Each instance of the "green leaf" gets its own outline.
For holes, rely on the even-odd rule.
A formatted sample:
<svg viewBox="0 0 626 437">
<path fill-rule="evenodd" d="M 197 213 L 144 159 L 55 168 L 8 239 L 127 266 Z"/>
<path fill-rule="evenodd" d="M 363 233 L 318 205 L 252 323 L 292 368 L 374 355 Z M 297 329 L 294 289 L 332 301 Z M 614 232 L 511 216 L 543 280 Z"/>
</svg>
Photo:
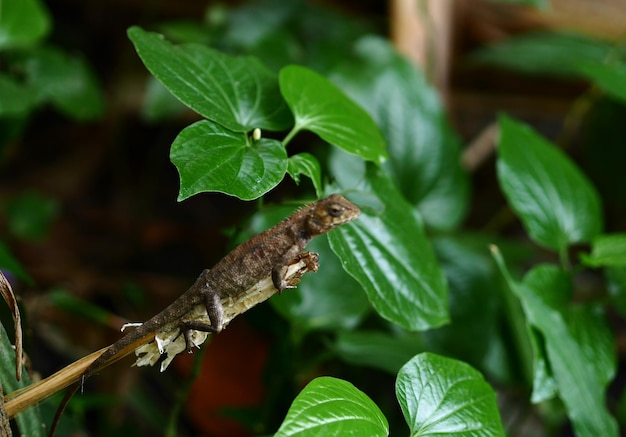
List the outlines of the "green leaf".
<svg viewBox="0 0 626 437">
<path fill-rule="evenodd" d="M 565 319 L 572 336 L 579 345 L 584 355 L 584 359 L 593 367 L 594 372 L 597 376 L 605 389 L 615 376 L 617 357 L 616 359 L 615 341 L 602 309 L 600 306 L 588 306 L 578 305 L 567 308 L 563 313 Z"/>
<path fill-rule="evenodd" d="M 622 101 L 626 101 L 626 63 L 613 61 L 622 53 L 621 48 L 610 43 L 576 34 L 556 33 L 535 33 L 512 38 L 493 46 L 482 49 L 474 56 L 476 60 L 528 73 L 562 76 L 585 77 L 610 95 Z"/>
<path fill-rule="evenodd" d="M 345 436 L 349 435 L 374 437 L 379 436 L 387 436 L 389 431 L 387 420 L 379 409 L 369 397 L 348 382 L 330 377 L 321 377 L 315 379 L 306 386 L 293 402 L 284 421 L 274 437 L 296 436 L 300 437 L 317 436 Z"/>
<path fill-rule="evenodd" d="M 289 159 L 287 171 L 294 181 L 298 184 L 300 183 L 300 174 L 304 175 L 310 178 L 314 186 L 317 196 L 321 196 L 323 194 L 323 190 L 321 182 L 321 168 L 319 162 L 316 157 L 308 153 L 301 153 L 291 156 Z"/>
<path fill-rule="evenodd" d="M 553 266 L 538 266 L 526 275 L 522 283 L 513 282 L 500 255 L 496 252 L 495 257 L 509 286 L 520 300 L 529 322 L 543 335 L 548 359 L 559 391 L 559 395 L 565 405 L 568 414 L 579 437 L 605 436 L 610 437 L 618 435 L 617 425 L 614 418 L 608 412 L 605 403 L 605 392 L 607 383 L 614 373 L 615 365 L 615 353 L 610 331 L 602 317 L 594 310 L 582 307 L 578 308 L 564 306 L 570 292 L 570 280 L 562 271 Z"/>
<path fill-rule="evenodd" d="M 326 78 L 304 67 L 293 65 L 282 68 L 279 74 L 280 89 L 295 118 L 295 124 L 292 133 L 302 130 L 309 130 L 320 136 L 323 140 L 361 158 L 380 164 L 387 158 L 384 140 L 377 126 L 367 113 Z"/>
<path fill-rule="evenodd" d="M 363 188 L 377 197 L 384 210 L 380 215 L 369 214 L 365 211 L 357 221 L 339 228 L 328 236 L 332 249 L 344 262 L 344 267 L 364 288 L 372 305 L 381 316 L 410 330 L 423 330 L 440 326 L 448 322 L 448 302 L 446 281 L 424 232 L 421 222 L 414 210 L 403 198 L 389 178 L 380 171 L 371 168 Z"/>
<path fill-rule="evenodd" d="M 320 254 L 319 272 L 305 275 L 297 288 L 285 292 L 278 296 L 272 297 L 270 302 L 275 309 L 292 324 L 298 333 L 305 333 L 311 330 L 320 329 L 350 329 L 355 327 L 363 318 L 371 308 L 368 301 L 359 284 L 344 271 L 338 258 L 331 252 L 326 238 L 320 237 L 313 240 L 306 249 Z M 293 213 L 294 207 L 286 205 L 265 207 L 253 215 L 249 224 L 238 240 L 242 242 L 251 236 L 269 228 Z"/>
<path fill-rule="evenodd" d="M 183 103 L 204 117 L 222 125 L 231 130 L 241 132 L 259 128 L 277 131 L 286 129 L 292 122 L 287 108 L 279 92 L 275 76 L 254 57 L 232 57 L 198 44 L 172 45 L 159 34 L 147 32 L 137 27 L 130 27 L 128 34 L 143 62 L 150 72 Z"/>
<path fill-rule="evenodd" d="M 584 355 L 584 360 L 594 367 L 594 373 L 599 376 L 604 387 L 613 378 L 615 371 L 615 353 L 612 335 L 607 326 L 600 308 L 592 306 L 570 305 L 569 302 L 572 292 L 571 277 L 553 265 L 538 265 L 526 274 L 522 281 L 523 285 L 531 289 L 542 299 L 542 303 L 556 312 L 561 313 L 572 337 L 580 346 L 580 350 Z M 536 326 L 543 333 L 549 324 L 543 322 L 543 326 Z"/>
<path fill-rule="evenodd" d="M 597 62 L 583 62 L 578 65 L 578 71 L 602 89 L 609 95 L 626 103 L 626 64 L 622 63 L 618 64 L 612 64 Z"/>
<path fill-rule="evenodd" d="M 423 342 L 420 337 L 406 333 L 398 335 L 383 332 L 371 331 L 344 331 L 339 333 L 335 343 L 334 348 L 339 357 L 351 365 L 368 366 L 382 370 L 394 375 L 398 373 L 401 367 L 417 354 L 425 349 Z"/>
<path fill-rule="evenodd" d="M 388 168 L 400 190 L 410 203 L 416 204 L 426 223 L 433 228 L 447 230 L 456 226 L 463 217 L 468 201 L 468 179 L 460 164 L 460 141 L 447 120 L 447 115 L 434 88 L 427 81 L 424 75 L 409 61 L 396 52 L 390 43 L 380 38 L 370 36 L 360 39 L 355 45 L 353 57 L 335 70 L 332 77 L 347 94 L 363 106 L 371 115 L 380 127 L 388 145 L 390 158 Z"/>
<path fill-rule="evenodd" d="M 530 325 L 527 325 L 533 354 L 533 373 L 531 402 L 535 404 L 549 400 L 557 396 L 558 388 L 551 369 L 545 348 L 545 344 L 543 335 L 538 329 L 534 328 Z"/>
<path fill-rule="evenodd" d="M 0 324 L 0 379 L 2 382 L 2 388 L 5 395 L 31 384 L 32 382 L 26 369 L 22 368 L 22 377 L 21 381 L 16 381 L 16 359 L 15 350 L 4 327 Z M 43 437 L 47 435 L 45 431 L 46 427 L 41 414 L 39 405 L 33 405 L 15 417 L 19 430 L 19 435 L 39 437 Z"/>
<path fill-rule="evenodd" d="M 154 77 L 150 77 L 147 81 L 145 94 L 141 113 L 144 119 L 153 123 L 178 116 L 188 110 L 184 105 L 169 92 L 165 86 Z"/>
<path fill-rule="evenodd" d="M 17 117 L 22 116 L 28 113 L 36 103 L 36 93 L 31 88 L 17 82 L 10 76 L 0 73 L 0 117 Z"/>
<path fill-rule="evenodd" d="M 409 426 L 411 436 L 456 436 L 460 437 L 489 436 L 505 436 L 497 407 L 496 394 L 480 373 L 466 363 L 428 353 L 423 353 L 416 356 L 401 369 L 396 380 L 396 394 L 406 420 Z"/>
<path fill-rule="evenodd" d="M 599 235 L 592 240 L 592 251 L 590 255 L 582 254 L 581 259 L 586 265 L 592 267 L 626 267 L 626 232 L 619 234 L 605 234 Z"/>
<path fill-rule="evenodd" d="M 531 402 L 537 403 L 551 399 L 556 396 L 558 388 L 553 376 L 546 349 L 545 339 L 541 330 L 532 325 L 522 308 L 524 320 L 525 332 L 521 332 L 522 328 L 514 324 L 521 325 L 521 321 L 516 318 L 510 322 L 512 327 L 517 330 L 517 348 L 524 361 L 522 364 L 524 372 L 528 374 L 526 359 L 532 360 L 532 375 L 525 375 L 526 379 L 532 384 Z M 496 246 L 491 246 L 491 252 L 498 266 L 508 285 L 505 295 L 508 299 L 509 293 L 518 302 L 520 297 L 513 288 L 515 283 L 506 269 L 502 256 Z M 559 296 L 554 286 L 543 295 L 547 299 L 551 297 L 555 301 L 554 297 Z M 566 303 L 570 293 L 561 293 L 559 305 Z M 513 308 L 514 304 L 509 301 L 508 308 Z M 528 344 L 523 340 L 528 339 Z M 529 352 L 528 345 L 531 348 Z"/>
<path fill-rule="evenodd" d="M 523 297 L 523 304 L 530 321 L 544 334 L 549 362 L 561 397 L 578 436 L 618 436 L 615 419 L 607 411 L 605 404 L 605 392 L 608 382 L 613 378 L 616 360 L 612 335 L 602 314 L 597 309 L 584 307 L 559 307 L 558 302 L 567 290 L 563 290 L 564 273 L 553 266 L 538 266 L 527 274 L 522 283 Z M 556 291 L 559 295 L 556 300 L 550 298 L 543 300 L 542 295 Z"/>
<path fill-rule="evenodd" d="M 45 7 L 37 0 L 2 0 L 0 3 L 0 50 L 12 49 L 26 47 L 34 44 L 47 35 L 50 29 L 50 19 L 49 14 Z"/>
<path fill-rule="evenodd" d="M 17 237 L 29 240 L 36 241 L 44 239 L 48 234 L 50 228 L 59 213 L 59 204 L 55 199 L 46 197 L 34 192 L 26 192 L 18 196 L 7 200 L 5 210 L 9 228 L 12 234 Z"/>
<path fill-rule="evenodd" d="M 225 29 L 217 29 L 220 46 L 231 48 L 234 51 L 254 54 L 273 70 L 278 70 L 288 64 L 296 62 L 319 72 L 325 72 L 342 60 L 349 49 L 350 43 L 366 32 L 374 31 L 374 26 L 354 14 L 341 13 L 337 8 L 329 8 L 322 4 L 300 1 L 263 0 L 243 3 L 227 12 L 225 19 Z M 218 27 L 214 23 L 212 28 Z"/>
<path fill-rule="evenodd" d="M 477 61 L 487 63 L 522 72 L 536 74 L 579 77 L 581 64 L 589 62 L 595 64 L 602 63 L 615 49 L 614 44 L 576 34 L 538 32 L 508 39 L 503 42 L 481 49 L 472 57 Z"/>
<path fill-rule="evenodd" d="M 177 168 L 180 176 L 181 184 L 178 200 L 181 201 L 197 193 L 208 191 L 216 191 L 235 196 L 243 200 L 253 200 L 263 195 L 276 186 L 283 178 L 287 168 L 287 157 L 285 149 L 279 141 L 268 139 L 262 139 L 251 144 L 244 133 L 230 131 L 210 121 L 204 120 L 195 123 L 183 129 L 174 141 L 170 151 L 170 159 Z"/>
<path fill-rule="evenodd" d="M 329 170 L 336 184 L 345 190 L 356 190 L 362 182 L 366 174 L 367 162 L 357 156 L 348 153 L 338 148 L 331 148 L 329 151 L 328 164 Z"/>
<path fill-rule="evenodd" d="M 104 309 L 100 306 L 80 298 L 73 294 L 62 288 L 54 288 L 47 292 L 47 296 L 50 302 L 54 307 L 72 315 L 106 326 L 109 320 L 113 317 L 112 313 Z"/>
<path fill-rule="evenodd" d="M 539 244 L 555 250 L 562 251 L 570 244 L 589 241 L 601 232 L 602 224 L 602 216 L 599 196 L 587 178 L 564 153 L 526 126 L 503 115 L 500 119 L 501 132 L 498 148 L 499 159 L 497 165 L 499 182 L 509 203 L 520 218 L 531 238 Z"/>
<path fill-rule="evenodd" d="M 226 18 L 226 28 L 224 31 L 224 38 L 227 43 L 236 47 L 245 48 L 251 48 L 275 34 L 279 31 L 300 11 L 303 4 L 296 2 L 272 1 L 258 1 L 240 4 L 237 8 L 230 11 Z"/>
<path fill-rule="evenodd" d="M 76 120 L 92 120 L 100 116 L 103 111 L 103 99 L 97 82 L 93 73 L 85 61 L 81 58 L 70 56 L 53 47 L 46 47 L 29 52 L 24 59 L 24 67 L 28 83 L 38 93 L 39 99 L 43 101 L 49 100 L 64 114 Z"/>
</svg>

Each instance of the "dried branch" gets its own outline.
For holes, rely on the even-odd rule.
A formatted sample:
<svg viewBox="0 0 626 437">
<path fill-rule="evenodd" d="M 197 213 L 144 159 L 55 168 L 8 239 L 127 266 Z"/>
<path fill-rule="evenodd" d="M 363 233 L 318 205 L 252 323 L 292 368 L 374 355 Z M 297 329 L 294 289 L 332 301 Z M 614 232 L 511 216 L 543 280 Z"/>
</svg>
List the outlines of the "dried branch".
<svg viewBox="0 0 626 437">
<path fill-rule="evenodd" d="M 80 359 L 47 378 L 5 396 L 5 405 L 8 416 L 12 417 L 80 379 L 86 369 L 108 348 L 104 348 Z M 148 335 L 125 348 L 99 368 L 104 368 L 135 351 L 138 356 L 136 365 L 151 365 L 157 362 L 160 357 L 159 348 L 159 342 L 163 350 L 167 355 L 164 361 L 171 362 L 174 356 L 182 351 L 177 351 L 179 342 L 185 343 L 175 322 L 166 326 L 154 334 Z M 224 308 L 224 327 L 236 317 L 275 294 L 276 290 L 269 275 L 238 296 L 222 299 L 222 304 Z M 299 283 L 302 276 L 311 271 L 318 271 L 318 254 L 311 252 L 305 252 L 291 262 L 286 274 L 286 280 L 291 287 Z M 206 309 L 200 305 L 187 314 L 184 318 L 200 318 L 206 315 Z M 195 340 L 199 341 L 202 333 L 194 331 Z M 162 366 L 162 370 L 168 365 Z"/>
</svg>

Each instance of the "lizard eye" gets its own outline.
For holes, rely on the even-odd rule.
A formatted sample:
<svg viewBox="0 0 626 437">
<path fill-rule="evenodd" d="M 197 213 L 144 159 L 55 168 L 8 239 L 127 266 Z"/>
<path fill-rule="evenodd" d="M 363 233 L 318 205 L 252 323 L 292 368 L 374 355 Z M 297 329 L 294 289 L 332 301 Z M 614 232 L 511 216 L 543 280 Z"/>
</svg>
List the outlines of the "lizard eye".
<svg viewBox="0 0 626 437">
<path fill-rule="evenodd" d="M 333 217 L 339 217 L 343 214 L 344 208 L 341 206 L 337 204 L 331 204 L 328 210 L 329 214 Z"/>
</svg>

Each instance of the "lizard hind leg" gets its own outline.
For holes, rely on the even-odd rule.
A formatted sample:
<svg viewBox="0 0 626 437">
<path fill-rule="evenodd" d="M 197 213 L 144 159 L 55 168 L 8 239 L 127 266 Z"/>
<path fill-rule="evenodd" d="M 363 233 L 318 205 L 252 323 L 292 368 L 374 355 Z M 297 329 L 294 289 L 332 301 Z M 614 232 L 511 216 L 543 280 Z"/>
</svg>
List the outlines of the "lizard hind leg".
<svg viewBox="0 0 626 437">
<path fill-rule="evenodd" d="M 195 330 L 204 332 L 217 333 L 221 332 L 223 325 L 223 308 L 221 304 L 221 300 L 217 292 L 210 290 L 204 293 L 204 301 L 210 324 L 195 320 L 183 320 L 180 324 L 180 328 L 185 338 L 186 348 L 189 353 L 191 353 L 194 345 L 191 336 L 191 331 Z"/>
</svg>

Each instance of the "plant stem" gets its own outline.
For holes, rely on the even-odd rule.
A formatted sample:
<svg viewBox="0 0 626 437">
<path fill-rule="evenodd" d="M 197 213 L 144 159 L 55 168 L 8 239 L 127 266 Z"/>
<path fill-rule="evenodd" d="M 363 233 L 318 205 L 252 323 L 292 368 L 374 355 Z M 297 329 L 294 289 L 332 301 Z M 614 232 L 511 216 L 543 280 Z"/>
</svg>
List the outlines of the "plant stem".
<svg viewBox="0 0 626 437">
<path fill-rule="evenodd" d="M 193 383 L 197 378 L 201 370 L 202 358 L 206 349 L 207 348 L 202 348 L 195 354 L 190 374 L 186 380 L 182 384 L 175 396 L 175 403 L 169 416 L 167 425 L 163 435 L 166 437 L 174 437 L 178 435 L 178 423 L 181 411 L 187 399 Z"/>
<path fill-rule="evenodd" d="M 300 128 L 297 123 L 294 126 L 282 142 L 283 146 L 286 147 L 287 147 L 288 144 L 298 132 L 299 132 Z"/>
<path fill-rule="evenodd" d="M 568 248 L 567 244 L 561 244 L 559 248 L 559 257 L 562 269 L 565 271 L 571 271 L 572 267 L 571 263 L 569 259 Z"/>
</svg>

